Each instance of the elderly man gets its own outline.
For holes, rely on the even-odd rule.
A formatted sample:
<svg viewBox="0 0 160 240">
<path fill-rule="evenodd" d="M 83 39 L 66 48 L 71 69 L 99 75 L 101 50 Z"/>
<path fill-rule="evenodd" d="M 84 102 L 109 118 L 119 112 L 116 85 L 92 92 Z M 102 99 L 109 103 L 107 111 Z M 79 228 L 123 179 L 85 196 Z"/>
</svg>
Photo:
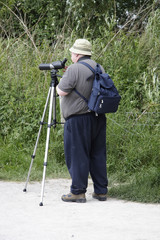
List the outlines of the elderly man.
<svg viewBox="0 0 160 240">
<path fill-rule="evenodd" d="M 58 84 L 57 89 L 58 94 L 62 97 L 61 102 L 61 108 L 64 119 L 65 117 L 64 134 L 64 148 L 66 164 L 72 180 L 70 193 L 62 196 L 62 200 L 66 202 L 86 202 L 86 198 L 85 194 L 87 190 L 89 173 L 92 179 L 94 190 L 92 195 L 94 198 L 104 202 L 107 198 L 107 189 L 108 183 L 106 165 L 106 118 L 104 114 L 97 115 L 93 112 L 89 112 L 87 104 L 74 90 L 75 89 L 83 95 L 87 99 L 90 97 L 94 76 L 93 72 L 87 67 L 79 63 L 82 61 L 88 63 L 94 69 L 97 63 L 91 59 L 91 53 L 92 45 L 87 39 L 77 39 L 72 47 L 69 49 L 71 53 L 71 57 L 73 64 L 69 66 Z M 101 71 L 104 71 L 103 67 Z"/>
</svg>

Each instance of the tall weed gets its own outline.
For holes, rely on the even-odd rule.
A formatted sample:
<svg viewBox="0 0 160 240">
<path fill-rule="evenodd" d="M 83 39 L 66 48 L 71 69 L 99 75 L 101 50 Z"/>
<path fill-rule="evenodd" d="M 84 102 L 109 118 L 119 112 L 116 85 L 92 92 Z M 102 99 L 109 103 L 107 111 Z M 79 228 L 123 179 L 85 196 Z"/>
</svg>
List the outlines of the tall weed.
<svg viewBox="0 0 160 240">
<path fill-rule="evenodd" d="M 98 38 L 92 41 L 94 51 L 93 58 L 103 65 L 106 70 L 114 81 L 122 97 L 121 103 L 117 114 L 107 114 L 107 151 L 108 155 L 107 159 L 108 173 L 111 180 L 110 186 L 112 186 L 112 181 L 126 184 L 120 185 L 121 189 L 116 188 L 116 192 L 126 197 L 129 187 L 135 186 L 135 195 L 138 191 L 137 186 L 145 184 L 150 190 L 153 185 L 155 186 L 155 196 L 157 196 L 157 184 L 159 180 L 158 172 L 160 155 L 159 148 L 160 142 L 159 137 L 160 131 L 159 124 L 160 116 L 159 93 L 160 56 L 156 53 L 159 48 L 159 11 L 157 10 L 156 14 L 152 16 L 146 28 L 146 31 L 140 35 L 136 35 L 132 33 L 126 34 L 122 31 L 112 42 L 111 40 L 115 33 L 111 31 L 109 35 L 105 30 L 106 37 L 102 41 Z M 26 40 L 0 40 L 0 136 L 1 151 L 0 158 L 0 174 L 1 179 L 14 179 L 23 180 L 27 173 L 30 163 L 32 151 L 36 140 L 41 118 L 46 100 L 50 82 L 50 75 L 49 71 L 40 71 L 38 67 L 40 63 L 62 60 L 66 56 L 68 59 L 67 65 L 71 64 L 70 55 L 68 50 L 77 36 L 74 31 L 70 38 L 58 40 L 56 44 L 49 47 L 48 42 L 44 41 L 36 50 L 30 42 Z M 47 176 L 53 177 L 58 176 L 68 176 L 65 164 L 63 148 L 63 128 L 59 125 L 51 131 L 48 159 Z M 32 171 L 31 179 L 40 179 L 42 175 L 46 136 L 46 125 L 44 125 L 42 131 Z M 60 121 L 59 101 L 57 101 L 57 119 Z M 96 50 L 104 53 L 96 59 Z M 102 51 L 108 42 L 110 42 L 106 51 Z M 63 69 L 58 74 L 63 75 Z M 44 122 L 47 122 L 47 113 L 46 115 Z M 110 193 L 115 195 L 114 190 Z M 124 190 L 122 186 L 126 186 Z"/>
</svg>

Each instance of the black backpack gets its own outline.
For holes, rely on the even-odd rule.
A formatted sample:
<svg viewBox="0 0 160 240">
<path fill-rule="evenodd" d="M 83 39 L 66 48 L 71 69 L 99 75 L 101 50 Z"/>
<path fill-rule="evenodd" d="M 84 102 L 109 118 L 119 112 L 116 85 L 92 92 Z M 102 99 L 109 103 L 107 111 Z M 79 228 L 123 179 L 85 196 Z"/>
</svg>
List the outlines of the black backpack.
<svg viewBox="0 0 160 240">
<path fill-rule="evenodd" d="M 108 74 L 106 73 L 102 73 L 102 71 L 99 64 L 96 64 L 96 68 L 94 69 L 88 64 L 85 62 L 78 62 L 86 66 L 94 73 L 94 77 L 92 89 L 91 94 L 88 100 L 80 93 L 75 89 L 74 90 L 80 97 L 84 99 L 84 100 L 88 105 L 89 110 L 92 111 L 93 111 L 98 114 L 111 113 L 113 113 L 117 111 L 121 98 L 112 80 Z"/>
</svg>

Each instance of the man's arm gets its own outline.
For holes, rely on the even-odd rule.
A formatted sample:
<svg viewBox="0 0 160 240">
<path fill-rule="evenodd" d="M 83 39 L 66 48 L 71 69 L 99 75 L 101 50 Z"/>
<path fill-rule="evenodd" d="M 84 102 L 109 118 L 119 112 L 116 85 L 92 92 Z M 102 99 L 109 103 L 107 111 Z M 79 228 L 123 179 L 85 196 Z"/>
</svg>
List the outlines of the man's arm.
<svg viewBox="0 0 160 240">
<path fill-rule="evenodd" d="M 56 89 L 59 96 L 65 96 L 69 94 L 69 93 L 63 91 L 59 89 L 58 85 L 56 88 Z"/>
</svg>

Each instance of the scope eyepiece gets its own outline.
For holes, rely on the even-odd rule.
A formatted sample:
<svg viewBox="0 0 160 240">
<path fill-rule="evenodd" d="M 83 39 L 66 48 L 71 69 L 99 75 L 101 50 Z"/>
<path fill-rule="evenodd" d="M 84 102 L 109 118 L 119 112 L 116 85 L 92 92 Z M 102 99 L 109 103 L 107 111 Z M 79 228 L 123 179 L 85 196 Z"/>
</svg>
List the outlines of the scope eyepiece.
<svg viewBox="0 0 160 240">
<path fill-rule="evenodd" d="M 45 64 L 45 63 L 40 64 L 39 67 L 40 70 L 47 70 L 56 69 L 60 69 L 65 68 L 65 64 L 67 61 L 66 57 L 63 61 L 58 61 L 50 63 Z"/>
</svg>

